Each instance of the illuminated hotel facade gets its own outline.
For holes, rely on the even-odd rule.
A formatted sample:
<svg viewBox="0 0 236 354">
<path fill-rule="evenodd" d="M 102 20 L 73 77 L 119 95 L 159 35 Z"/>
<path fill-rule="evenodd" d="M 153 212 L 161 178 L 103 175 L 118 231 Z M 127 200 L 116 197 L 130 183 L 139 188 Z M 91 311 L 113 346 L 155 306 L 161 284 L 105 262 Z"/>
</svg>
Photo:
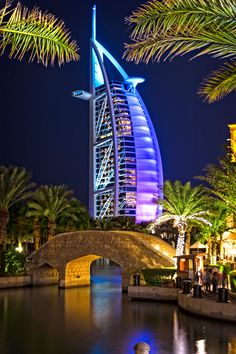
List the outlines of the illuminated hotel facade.
<svg viewBox="0 0 236 354">
<path fill-rule="evenodd" d="M 158 214 L 155 200 L 161 196 L 161 187 L 163 183 L 162 163 L 158 144 L 152 123 L 146 108 L 136 88 L 137 84 L 143 82 L 143 78 L 129 77 L 120 65 L 112 56 L 96 39 L 96 9 L 94 5 L 93 10 L 91 48 L 90 79 L 90 93 L 80 90 L 73 92 L 73 96 L 88 100 L 90 104 L 90 161 L 89 204 L 90 214 L 96 218 L 119 216 L 134 216 L 137 222 L 154 220 Z M 118 76 L 117 80 L 110 79 L 107 67 L 108 61 L 115 68 Z"/>
</svg>

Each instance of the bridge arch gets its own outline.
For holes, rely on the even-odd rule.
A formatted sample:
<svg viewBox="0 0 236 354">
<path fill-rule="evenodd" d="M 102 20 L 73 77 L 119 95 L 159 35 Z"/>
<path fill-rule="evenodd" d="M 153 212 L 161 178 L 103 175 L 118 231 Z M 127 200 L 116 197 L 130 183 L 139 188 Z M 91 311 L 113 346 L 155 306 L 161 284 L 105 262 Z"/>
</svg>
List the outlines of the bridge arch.
<svg viewBox="0 0 236 354">
<path fill-rule="evenodd" d="M 86 286 L 90 285 L 90 269 L 92 262 L 102 257 L 100 257 L 92 254 L 84 256 L 83 256 L 79 258 L 72 260 L 66 264 L 65 275 L 65 284 L 61 280 L 60 286 L 62 286 L 66 288 L 68 287 L 81 286 Z"/>
<path fill-rule="evenodd" d="M 122 274 L 122 288 L 126 289 L 129 284 L 131 276 L 144 268 L 150 268 L 174 266 L 173 256 L 175 255 L 175 250 L 171 246 L 155 237 L 136 232 L 108 231 L 87 230 L 61 234 L 55 236 L 34 253 L 32 255 L 27 267 L 28 273 L 32 275 L 33 280 L 33 284 L 41 284 L 45 278 L 46 284 L 50 283 L 50 270 L 53 275 L 52 283 L 58 282 L 59 287 L 65 288 L 75 286 L 89 285 L 90 281 L 90 265 L 95 259 L 102 258 L 106 258 L 116 263 L 120 266 Z"/>
</svg>

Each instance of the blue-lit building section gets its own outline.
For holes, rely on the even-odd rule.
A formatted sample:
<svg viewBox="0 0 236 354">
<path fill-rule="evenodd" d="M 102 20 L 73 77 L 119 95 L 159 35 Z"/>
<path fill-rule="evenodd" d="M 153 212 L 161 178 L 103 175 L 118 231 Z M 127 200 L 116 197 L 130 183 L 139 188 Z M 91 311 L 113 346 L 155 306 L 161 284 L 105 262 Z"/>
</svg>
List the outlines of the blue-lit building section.
<svg viewBox="0 0 236 354">
<path fill-rule="evenodd" d="M 92 216 L 99 218 L 117 216 L 134 216 L 138 222 L 155 220 L 157 213 L 157 205 L 154 200 L 161 194 L 161 187 L 163 183 L 161 157 L 154 129 L 148 113 L 142 100 L 136 88 L 137 84 L 142 83 L 145 79 L 129 77 L 120 65 L 112 56 L 96 39 L 96 8 L 93 7 L 93 29 L 91 43 L 90 93 L 81 90 L 75 91 L 73 96 L 89 100 L 90 105 L 90 212 Z M 117 80 L 111 79 L 107 67 L 107 62 L 111 63 L 117 71 Z"/>
</svg>

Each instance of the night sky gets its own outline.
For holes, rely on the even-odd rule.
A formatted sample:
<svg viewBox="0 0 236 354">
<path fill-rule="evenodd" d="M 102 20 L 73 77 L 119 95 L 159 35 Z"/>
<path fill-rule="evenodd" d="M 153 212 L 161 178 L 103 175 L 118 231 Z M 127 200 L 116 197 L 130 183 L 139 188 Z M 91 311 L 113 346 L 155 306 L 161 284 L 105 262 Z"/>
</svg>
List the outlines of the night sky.
<svg viewBox="0 0 236 354">
<path fill-rule="evenodd" d="M 22 62 L 8 59 L 7 55 L 0 56 L 1 72 L 0 96 L 1 100 L 1 130 L 0 149 L 1 155 L 0 164 L 22 166 L 32 172 L 34 181 L 40 184 L 65 184 L 74 190 L 77 197 L 86 205 L 88 200 L 88 102 L 71 97 L 71 91 L 81 88 L 89 90 L 89 39 L 91 35 L 91 16 L 93 1 L 81 0 L 54 1 L 44 0 L 25 0 L 24 4 L 31 8 L 35 6 L 53 13 L 59 18 L 63 18 L 73 37 L 79 42 L 81 61 L 67 64 L 61 67 L 46 68 L 39 64 L 33 63 L 28 64 L 26 59 Z M 124 50 L 124 42 L 128 42 L 128 27 L 123 20 L 143 2 L 134 0 L 124 1 L 97 0 L 97 39 L 120 63 L 130 76 L 142 76 L 146 78 L 146 82 L 137 87 L 148 109 L 155 128 L 161 151 L 165 179 L 197 182 L 192 177 L 203 173 L 203 168 L 209 163 L 216 163 L 218 157 L 224 153 L 224 146 L 229 135 L 227 124 L 236 123 L 235 102 L 235 93 L 217 103 L 211 104 L 204 103 L 196 93 L 202 80 L 210 71 L 218 66 L 219 61 L 206 57 L 189 62 L 189 57 L 177 58 L 173 62 L 142 64 L 127 63 L 122 57 Z"/>
</svg>

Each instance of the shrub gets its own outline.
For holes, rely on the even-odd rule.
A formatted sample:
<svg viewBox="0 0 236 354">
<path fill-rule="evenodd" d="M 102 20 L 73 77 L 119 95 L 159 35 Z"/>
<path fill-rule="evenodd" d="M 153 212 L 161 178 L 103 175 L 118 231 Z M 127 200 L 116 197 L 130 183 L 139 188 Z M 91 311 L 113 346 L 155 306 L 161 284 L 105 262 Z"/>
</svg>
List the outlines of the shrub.
<svg viewBox="0 0 236 354">
<path fill-rule="evenodd" d="M 5 256 L 5 260 L 6 264 L 5 265 L 5 269 L 6 275 L 12 275 L 10 276 L 21 275 L 23 272 L 24 274 L 25 255 L 20 253 L 15 250 L 13 246 L 12 246 L 8 249 L 7 250 Z"/>
<path fill-rule="evenodd" d="M 143 268 L 142 273 L 147 284 L 152 285 L 161 285 L 161 281 L 166 280 L 172 280 L 176 272 L 176 269 L 174 268 L 155 268 L 153 269 L 144 269 Z"/>
<path fill-rule="evenodd" d="M 232 271 L 229 273 L 230 277 L 230 283 L 232 292 L 236 292 L 236 270 Z"/>
</svg>

